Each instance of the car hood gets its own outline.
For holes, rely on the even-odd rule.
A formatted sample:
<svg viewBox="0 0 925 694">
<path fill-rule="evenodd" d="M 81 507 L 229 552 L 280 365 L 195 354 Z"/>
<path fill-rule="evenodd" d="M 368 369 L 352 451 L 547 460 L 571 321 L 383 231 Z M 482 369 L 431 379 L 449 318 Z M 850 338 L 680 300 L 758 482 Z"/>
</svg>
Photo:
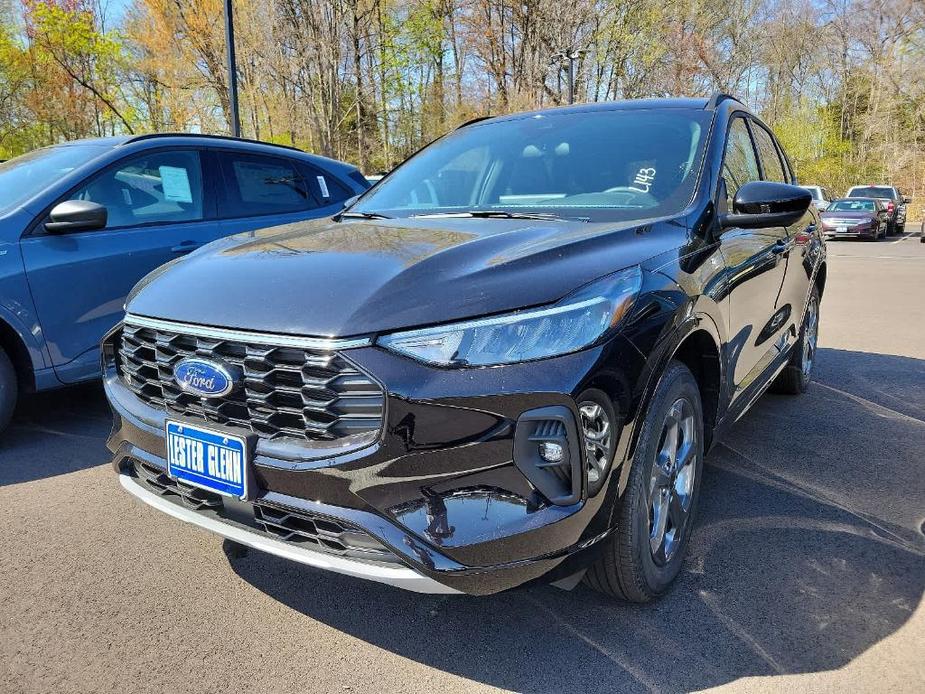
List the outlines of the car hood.
<svg viewBox="0 0 925 694">
<path fill-rule="evenodd" d="M 277 333 L 322 336 L 352 336 L 455 320 L 553 302 L 586 283 L 681 245 L 687 234 L 671 222 L 640 227 L 640 222 L 609 224 L 563 221 L 492 219 L 418 219 L 335 222 L 330 219 L 309 221 L 241 234 L 217 241 L 190 255 L 156 270 L 138 284 L 128 299 L 128 313 L 189 323 Z"/>
</svg>

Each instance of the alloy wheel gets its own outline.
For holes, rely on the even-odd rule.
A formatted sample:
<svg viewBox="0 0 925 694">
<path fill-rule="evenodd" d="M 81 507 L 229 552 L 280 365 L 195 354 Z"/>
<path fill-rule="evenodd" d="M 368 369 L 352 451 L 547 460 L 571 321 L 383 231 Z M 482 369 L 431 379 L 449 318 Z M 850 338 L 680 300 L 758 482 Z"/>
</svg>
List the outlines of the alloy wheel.
<svg viewBox="0 0 925 694">
<path fill-rule="evenodd" d="M 578 406 L 586 454 L 587 475 L 589 484 L 596 484 L 603 478 L 609 465 L 611 456 L 612 424 L 606 410 L 598 403 L 591 401 L 584 401 Z"/>
<path fill-rule="evenodd" d="M 675 400 L 665 417 L 655 461 L 653 462 L 649 486 L 648 513 L 649 543 L 653 561 L 660 566 L 670 561 L 681 543 L 690 520 L 697 467 L 698 435 L 693 405 L 686 397 Z"/>
<path fill-rule="evenodd" d="M 818 303 L 816 298 L 812 297 L 807 308 L 804 331 L 801 367 L 804 376 L 808 377 L 811 373 L 817 345 L 818 319 Z"/>
</svg>

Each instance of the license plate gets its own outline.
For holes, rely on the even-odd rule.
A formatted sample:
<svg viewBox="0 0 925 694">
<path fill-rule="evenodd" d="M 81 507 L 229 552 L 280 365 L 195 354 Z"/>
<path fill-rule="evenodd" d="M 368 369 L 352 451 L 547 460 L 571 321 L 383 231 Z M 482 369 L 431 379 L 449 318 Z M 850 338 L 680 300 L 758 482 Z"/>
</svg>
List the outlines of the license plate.
<svg viewBox="0 0 925 694">
<path fill-rule="evenodd" d="M 836 233 L 847 233 L 847 227 L 845 226 L 837 226 L 836 229 Z"/>
<path fill-rule="evenodd" d="M 168 475 L 198 487 L 226 495 L 243 498 L 247 496 L 246 444 L 244 439 L 220 432 L 171 421 L 166 421 L 167 467 Z"/>
</svg>

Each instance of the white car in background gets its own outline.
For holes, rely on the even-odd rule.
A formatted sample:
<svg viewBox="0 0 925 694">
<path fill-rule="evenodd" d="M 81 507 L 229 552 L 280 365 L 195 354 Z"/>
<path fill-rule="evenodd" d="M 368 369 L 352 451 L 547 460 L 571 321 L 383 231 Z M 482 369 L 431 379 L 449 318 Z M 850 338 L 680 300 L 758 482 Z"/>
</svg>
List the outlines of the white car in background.
<svg viewBox="0 0 925 694">
<path fill-rule="evenodd" d="M 802 185 L 801 187 L 811 193 L 813 197 L 813 201 L 819 211 L 823 211 L 827 209 L 833 198 L 829 191 L 820 186 L 814 185 Z"/>
</svg>

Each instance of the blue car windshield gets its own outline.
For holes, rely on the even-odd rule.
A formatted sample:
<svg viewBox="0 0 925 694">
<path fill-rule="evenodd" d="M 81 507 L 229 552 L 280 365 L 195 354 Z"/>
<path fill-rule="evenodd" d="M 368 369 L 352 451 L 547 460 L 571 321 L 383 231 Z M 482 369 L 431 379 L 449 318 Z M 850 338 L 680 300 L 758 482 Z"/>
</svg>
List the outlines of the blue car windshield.
<svg viewBox="0 0 925 694">
<path fill-rule="evenodd" d="M 674 214 L 686 207 L 693 197 L 712 116 L 709 111 L 681 109 L 640 109 L 585 112 L 549 112 L 475 124 L 461 128 L 421 151 L 395 170 L 354 207 L 351 212 L 401 217 L 462 214 L 469 212 L 530 213 L 586 218 L 591 221 L 634 220 Z"/>
<path fill-rule="evenodd" d="M 105 151 L 106 147 L 99 145 L 72 145 L 42 148 L 0 164 L 0 216 L 4 215 L 68 173 Z"/>
</svg>

